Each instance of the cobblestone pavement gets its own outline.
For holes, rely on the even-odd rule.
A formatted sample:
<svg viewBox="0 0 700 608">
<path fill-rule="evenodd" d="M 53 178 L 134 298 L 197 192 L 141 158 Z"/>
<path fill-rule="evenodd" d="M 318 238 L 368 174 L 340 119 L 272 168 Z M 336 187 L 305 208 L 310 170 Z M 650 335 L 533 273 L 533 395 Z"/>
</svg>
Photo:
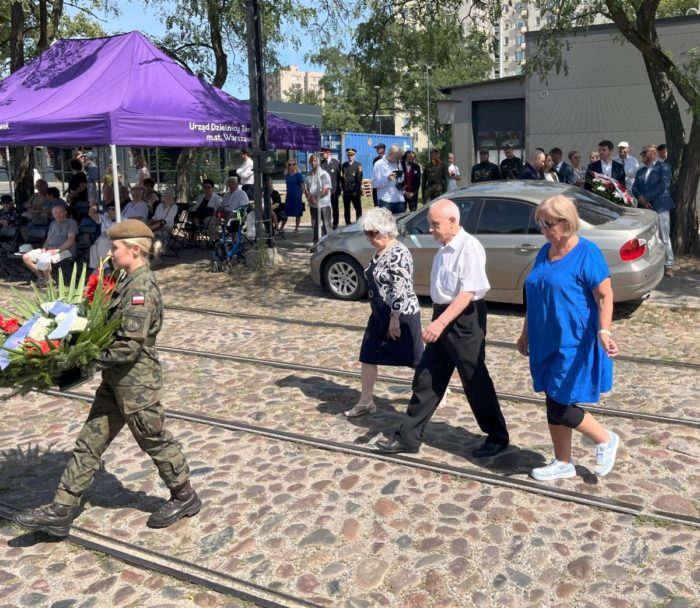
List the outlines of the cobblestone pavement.
<svg viewBox="0 0 700 608">
<path fill-rule="evenodd" d="M 243 432 L 172 419 L 167 424 L 185 448 L 204 507 L 200 515 L 160 532 L 145 528 L 145 520 L 166 495 L 154 467 L 125 432 L 110 447 L 76 524 L 81 527 L 327 607 L 463 607 L 530 606 L 697 607 L 700 584 L 700 530 L 646 517 L 637 517 L 362 456 L 335 452 Z M 260 279 L 244 268 L 227 275 L 212 275 L 196 264 L 178 264 L 157 270 L 167 303 L 273 316 L 274 321 L 227 318 L 168 310 L 160 345 L 354 371 L 362 331 L 283 322 L 287 319 L 365 326 L 367 302 L 343 303 L 323 297 L 309 282 L 302 240 L 283 243 L 285 264 Z M 397 381 L 377 384 L 378 414 L 348 421 L 341 414 L 358 399 L 359 379 L 307 370 L 296 371 L 162 351 L 169 381 L 166 408 L 363 446 L 396 427 L 411 390 Z M 0 606 L 243 606 L 241 602 L 64 542 L 57 542 L 0 522 Z M 700 515 L 700 429 L 607 416 L 599 417 L 624 439 L 615 470 L 601 480 L 590 473 L 594 447 L 577 437 L 574 450 L 579 477 L 550 485 L 685 515 Z M 0 503 L 26 508 L 49 501 L 88 407 L 84 402 L 35 394 L 0 403 Z M 419 458 L 518 479 L 551 455 L 542 407 L 506 399 L 502 403 L 515 445 L 494 459 L 475 461 L 469 453 L 481 440 L 463 395 L 453 390 L 431 423 Z M 618 315 L 614 328 L 625 353 L 700 363 L 699 312 L 690 296 L 674 307 L 653 294 L 652 301 Z M 696 370 L 618 362 L 614 390 L 604 401 L 608 407 L 700 419 L 700 383 Z M 487 359 L 498 391 L 533 396 L 525 362 L 513 349 L 489 346 Z M 489 339 L 514 342 L 522 324 L 521 308 L 490 305 Z M 692 283 L 699 271 L 691 262 L 672 281 Z M 410 370 L 386 368 L 384 373 L 410 380 Z M 76 389 L 88 393 L 97 385 L 95 380 Z"/>
</svg>

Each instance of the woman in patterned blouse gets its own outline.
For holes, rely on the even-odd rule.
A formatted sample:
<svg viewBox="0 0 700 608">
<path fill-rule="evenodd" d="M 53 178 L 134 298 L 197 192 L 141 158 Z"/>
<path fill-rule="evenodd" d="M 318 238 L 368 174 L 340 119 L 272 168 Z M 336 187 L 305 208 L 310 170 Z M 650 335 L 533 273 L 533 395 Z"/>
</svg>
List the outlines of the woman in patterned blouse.
<svg viewBox="0 0 700 608">
<path fill-rule="evenodd" d="M 375 413 L 377 408 L 373 400 L 373 389 L 376 381 L 378 365 L 408 366 L 413 368 L 419 363 L 423 350 L 421 334 L 420 308 L 413 286 L 413 261 L 409 250 L 396 239 L 398 232 L 395 220 L 387 209 L 376 207 L 361 216 L 360 222 L 365 236 L 377 252 L 365 270 L 371 311 L 363 339 L 359 359 L 362 364 L 362 386 L 360 399 L 354 407 L 344 414 L 348 417 L 354 417 L 369 413 Z"/>
</svg>

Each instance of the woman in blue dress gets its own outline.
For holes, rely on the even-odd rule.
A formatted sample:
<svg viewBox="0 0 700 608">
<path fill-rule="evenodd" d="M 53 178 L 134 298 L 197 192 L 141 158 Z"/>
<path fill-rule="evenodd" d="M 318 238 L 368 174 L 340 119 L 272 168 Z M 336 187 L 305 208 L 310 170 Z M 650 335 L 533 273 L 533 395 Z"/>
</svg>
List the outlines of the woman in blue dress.
<svg viewBox="0 0 700 608">
<path fill-rule="evenodd" d="M 537 208 L 535 218 L 548 242 L 540 251 L 525 284 L 527 307 L 526 319 L 517 345 L 520 354 L 529 355 L 531 372 L 535 392 L 545 391 L 549 429 L 554 448 L 554 459 L 546 466 L 533 469 L 529 475 L 538 480 L 549 480 L 574 477 L 576 473 L 572 459 L 572 428 L 596 443 L 595 471 L 598 476 L 607 475 L 613 467 L 619 442 L 618 434 L 607 430 L 577 404 L 598 402 L 600 393 L 612 389 L 612 359 L 620 352 L 611 334 L 613 295 L 609 270 L 601 252 L 596 245 L 577 234 L 580 222 L 574 201 L 564 196 L 555 196 L 543 201 Z"/>
<path fill-rule="evenodd" d="M 304 210 L 302 198 L 304 183 L 304 177 L 298 170 L 296 160 L 290 159 L 287 163 L 285 174 L 286 188 L 285 211 L 288 218 L 295 217 L 296 219 L 294 232 L 298 232 L 301 219 Z"/>
<path fill-rule="evenodd" d="M 363 338 L 359 359 L 361 363 L 361 395 L 357 404 L 344 414 L 348 417 L 355 417 L 369 413 L 375 413 L 377 408 L 373 400 L 373 390 L 377 377 L 378 365 L 404 366 L 415 368 L 421 359 L 423 348 L 419 303 L 413 287 L 413 261 L 408 248 L 397 240 L 398 229 L 395 220 L 389 210 L 377 207 L 362 215 L 359 220 L 366 238 L 375 249 L 375 254 L 365 271 L 371 312 Z"/>
</svg>

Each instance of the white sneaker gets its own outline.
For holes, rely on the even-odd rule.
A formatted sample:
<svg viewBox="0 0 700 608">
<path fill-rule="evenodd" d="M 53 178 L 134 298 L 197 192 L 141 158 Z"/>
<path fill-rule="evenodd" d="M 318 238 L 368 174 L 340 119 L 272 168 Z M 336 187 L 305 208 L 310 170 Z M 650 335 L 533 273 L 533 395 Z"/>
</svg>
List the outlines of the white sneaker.
<svg viewBox="0 0 700 608">
<path fill-rule="evenodd" d="M 576 471 L 573 462 L 566 463 L 558 461 L 555 457 L 547 466 L 535 468 L 530 472 L 530 476 L 536 480 L 545 481 L 560 479 L 571 478 L 576 476 Z"/>
<path fill-rule="evenodd" d="M 604 444 L 597 444 L 595 453 L 596 465 L 594 472 L 601 477 L 607 475 L 612 469 L 615 463 L 617 450 L 619 446 L 619 436 L 615 433 L 609 430 L 609 441 Z"/>
</svg>

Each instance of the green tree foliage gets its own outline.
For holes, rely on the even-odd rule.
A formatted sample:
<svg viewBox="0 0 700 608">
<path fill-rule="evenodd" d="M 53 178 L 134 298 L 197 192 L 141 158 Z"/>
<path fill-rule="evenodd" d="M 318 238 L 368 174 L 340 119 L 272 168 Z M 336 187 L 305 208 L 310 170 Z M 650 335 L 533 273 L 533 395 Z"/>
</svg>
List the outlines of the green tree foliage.
<svg viewBox="0 0 700 608">
<path fill-rule="evenodd" d="M 163 49 L 206 80 L 220 87 L 225 84 L 229 71 L 238 78 L 247 75 L 247 51 L 245 2 L 225 0 L 177 0 L 174 4 L 167 0 L 148 0 L 147 4 L 153 7 L 159 6 L 166 10 L 163 14 L 163 22 L 166 28 L 166 34 L 156 41 Z M 301 33 L 309 29 L 316 16 L 316 9 L 298 0 L 282 0 L 263 3 L 263 34 L 266 65 L 273 67 L 278 65 L 279 53 L 285 48 L 299 48 L 301 44 Z M 226 74 L 222 81 L 222 61 L 227 63 Z"/>
<path fill-rule="evenodd" d="M 406 3 L 403 7 L 394 3 L 380 1 L 372 3 L 366 16 L 348 38 L 351 43 L 324 46 L 310 58 L 326 71 L 321 83 L 324 93 L 323 129 L 335 131 L 372 131 L 377 129 L 379 116 L 407 112 L 409 126 L 426 129 L 428 88 L 430 96 L 431 131 L 436 141 L 444 135 L 443 128 L 438 121 L 435 102 L 444 97 L 439 90 L 445 85 L 484 79 L 493 65 L 486 50 L 487 44 L 485 37 L 454 18 L 454 13 L 438 10 L 429 14 L 422 3 Z"/>
<path fill-rule="evenodd" d="M 300 84 L 295 84 L 284 93 L 285 101 L 289 103 L 315 105 L 320 105 L 321 101 L 319 93 L 313 90 L 305 91 Z"/>
<path fill-rule="evenodd" d="M 108 0 L 80 0 L 70 3 L 70 12 L 66 12 L 66 6 L 63 0 L 47 0 L 43 2 L 20 0 L 25 18 L 23 29 L 25 62 L 30 61 L 42 51 L 40 41 L 43 20 L 46 34 L 45 44 L 48 46 L 53 40 L 72 37 L 91 37 L 104 36 L 105 32 L 101 24 L 102 16 L 116 14 L 116 5 Z M 10 60 L 11 12 L 13 4 L 17 4 L 17 0 L 0 0 L 0 79 L 9 75 Z M 47 8 L 42 20 L 41 5 Z"/>
</svg>

